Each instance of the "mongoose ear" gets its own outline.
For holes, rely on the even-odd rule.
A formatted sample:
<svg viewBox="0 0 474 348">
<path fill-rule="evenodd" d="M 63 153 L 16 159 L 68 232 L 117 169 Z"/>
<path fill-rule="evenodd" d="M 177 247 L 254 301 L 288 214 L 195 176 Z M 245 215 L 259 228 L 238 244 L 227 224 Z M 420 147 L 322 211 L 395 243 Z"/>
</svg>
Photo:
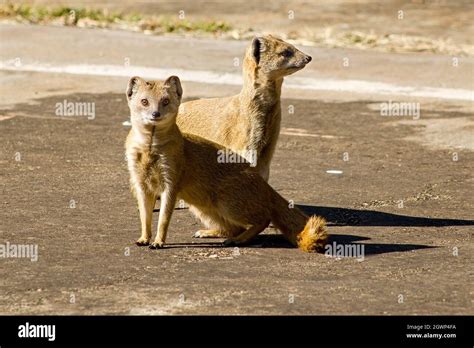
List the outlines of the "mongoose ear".
<svg viewBox="0 0 474 348">
<path fill-rule="evenodd" d="M 129 81 L 126 92 L 127 98 L 127 100 L 130 100 L 135 93 L 136 93 L 139 87 L 143 82 L 144 84 L 144 80 L 139 77 L 135 76 L 129 80 Z"/>
<path fill-rule="evenodd" d="M 255 61 L 257 65 L 258 65 L 260 61 L 260 56 L 262 51 L 263 53 L 264 49 L 264 41 L 262 37 L 255 37 L 252 42 L 252 54 Z"/>
<path fill-rule="evenodd" d="M 180 97 L 181 97 L 183 93 L 182 87 L 180 81 L 180 79 L 176 76 L 171 76 L 166 80 L 164 84 L 166 85 L 174 88 L 179 98 Z"/>
</svg>

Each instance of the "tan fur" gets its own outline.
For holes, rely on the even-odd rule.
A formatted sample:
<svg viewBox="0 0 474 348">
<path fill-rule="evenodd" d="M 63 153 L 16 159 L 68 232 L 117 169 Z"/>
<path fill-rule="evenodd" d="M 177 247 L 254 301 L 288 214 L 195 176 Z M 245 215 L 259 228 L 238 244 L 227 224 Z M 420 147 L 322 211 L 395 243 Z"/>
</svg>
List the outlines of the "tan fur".
<svg viewBox="0 0 474 348">
<path fill-rule="evenodd" d="M 281 113 L 280 98 L 283 78 L 303 68 L 312 59 L 291 45 L 273 36 L 269 35 L 263 37 L 255 38 L 247 49 L 243 62 L 243 88 L 239 94 L 231 97 L 222 98 L 200 99 L 184 103 L 180 106 L 177 122 L 178 126 L 183 132 L 197 135 L 222 145 L 250 160 L 249 155 L 254 154 L 257 159 L 256 167 L 261 176 L 268 182 L 270 163 L 274 153 L 280 130 Z M 285 56 L 289 51 L 292 56 Z"/>
<path fill-rule="evenodd" d="M 132 128 L 126 141 L 126 150 L 130 175 L 130 182 L 138 202 L 142 227 L 142 233 L 137 245 L 148 245 L 151 238 L 151 224 L 152 202 L 157 195 L 161 195 L 161 207 L 156 238 L 151 247 L 162 247 L 165 242 L 168 226 L 177 199 L 181 198 L 189 204 L 191 211 L 212 231 L 199 231 L 210 235 L 222 234 L 228 236 L 225 245 L 246 243 L 263 230 L 272 222 L 285 236 L 290 242 L 306 251 L 319 251 L 326 240 L 325 224 L 322 218 L 309 218 L 296 208 L 290 208 L 290 204 L 282 197 L 247 163 L 218 163 L 218 150 L 225 150 L 222 146 L 200 137 L 193 135 L 182 134 L 175 123 L 177 109 L 181 100 L 179 79 L 173 76 L 163 83 L 157 82 L 148 82 L 136 77 L 131 79 L 127 91 L 128 101 L 131 112 Z M 162 118 L 152 120 L 150 114 L 159 109 Z M 163 108 L 160 101 L 168 97 L 171 103 Z M 141 103 L 142 98 L 149 101 L 149 107 L 144 107 Z"/>
</svg>

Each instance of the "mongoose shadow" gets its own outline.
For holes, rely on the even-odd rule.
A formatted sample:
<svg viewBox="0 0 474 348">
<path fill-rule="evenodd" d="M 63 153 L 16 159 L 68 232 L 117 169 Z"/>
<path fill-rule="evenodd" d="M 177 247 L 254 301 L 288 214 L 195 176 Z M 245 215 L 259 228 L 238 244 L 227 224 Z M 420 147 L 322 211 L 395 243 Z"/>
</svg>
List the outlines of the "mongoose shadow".
<svg viewBox="0 0 474 348">
<path fill-rule="evenodd" d="M 368 226 L 391 227 L 435 227 L 458 226 L 474 226 L 474 220 L 451 219 L 439 218 L 432 218 L 408 216 L 388 213 L 370 210 L 361 210 L 345 208 L 316 206 L 308 205 L 295 205 L 307 215 L 315 214 L 323 216 L 328 221 L 329 225 L 336 226 Z"/>
<path fill-rule="evenodd" d="M 361 210 L 345 208 L 331 207 L 325 207 L 309 205 L 295 205 L 300 209 L 308 216 L 315 215 L 322 215 L 327 221 L 329 226 L 358 226 L 381 227 L 435 227 L 458 226 L 470 226 L 474 225 L 474 220 L 415 217 L 388 213 L 370 210 Z M 397 252 L 405 252 L 422 249 L 437 248 L 433 246 L 414 244 L 388 244 L 360 243 L 369 240 L 372 238 L 354 235 L 336 234 L 330 234 L 328 242 L 330 244 L 334 243 L 342 245 L 357 244 L 364 245 L 365 256 Z M 273 248 L 293 248 L 281 234 L 261 234 L 253 239 L 246 247 Z M 206 242 L 202 243 L 171 243 L 166 248 L 183 247 L 214 248 L 224 247 L 220 242 Z"/>
<path fill-rule="evenodd" d="M 394 244 L 372 243 L 360 243 L 372 239 L 368 237 L 342 234 L 333 235 L 329 234 L 328 245 L 335 243 L 338 245 L 359 245 L 364 246 L 364 255 L 366 256 L 390 253 L 395 252 L 405 252 L 423 249 L 437 248 L 436 246 L 432 246 L 415 244 Z M 283 235 L 277 234 L 260 234 L 244 247 L 248 248 L 279 249 L 294 248 L 284 237 Z M 165 249 L 180 248 L 228 248 L 219 242 L 198 242 L 196 243 L 170 243 L 165 246 Z"/>
</svg>

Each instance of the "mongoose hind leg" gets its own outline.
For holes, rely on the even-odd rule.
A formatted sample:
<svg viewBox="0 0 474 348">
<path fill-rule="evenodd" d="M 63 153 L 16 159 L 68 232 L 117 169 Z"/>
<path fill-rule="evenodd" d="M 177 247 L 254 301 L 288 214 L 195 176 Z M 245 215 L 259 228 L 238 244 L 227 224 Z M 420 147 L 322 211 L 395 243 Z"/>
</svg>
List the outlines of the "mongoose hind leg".
<svg viewBox="0 0 474 348">
<path fill-rule="evenodd" d="M 229 236 L 224 231 L 213 229 L 210 229 L 206 230 L 198 230 L 193 236 L 193 238 L 226 238 Z"/>
<path fill-rule="evenodd" d="M 234 222 L 230 221 L 219 214 L 213 209 L 208 209 L 201 207 L 199 208 L 190 204 L 190 211 L 205 225 L 205 229 L 202 229 L 196 232 L 193 236 L 195 238 L 225 238 L 235 236 L 241 234 L 245 229 Z"/>
<path fill-rule="evenodd" d="M 248 242 L 261 232 L 269 225 L 270 221 L 266 221 L 265 223 L 257 224 L 259 225 L 254 225 L 246 230 L 240 234 L 234 237 L 229 238 L 224 241 L 224 245 L 227 246 L 240 245 L 244 244 Z"/>
</svg>

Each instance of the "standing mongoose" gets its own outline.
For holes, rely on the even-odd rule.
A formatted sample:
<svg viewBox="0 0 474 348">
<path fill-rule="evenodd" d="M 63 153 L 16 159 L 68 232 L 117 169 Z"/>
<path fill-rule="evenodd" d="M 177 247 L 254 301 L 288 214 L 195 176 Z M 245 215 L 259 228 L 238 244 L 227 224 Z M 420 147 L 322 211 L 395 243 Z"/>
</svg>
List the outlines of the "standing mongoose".
<svg viewBox="0 0 474 348">
<path fill-rule="evenodd" d="M 271 35 L 254 38 L 247 50 L 243 62 L 243 86 L 240 93 L 231 97 L 193 100 L 182 104 L 178 112 L 177 124 L 183 132 L 200 136 L 222 145 L 246 158 L 250 161 L 256 161 L 256 169 L 265 180 L 269 180 L 270 163 L 275 150 L 280 130 L 281 112 L 280 98 L 282 85 L 284 77 L 302 69 L 311 61 L 311 57 L 303 53 L 292 45 Z"/>
<path fill-rule="evenodd" d="M 305 251 L 322 251 L 327 240 L 326 228 L 324 219 L 316 216 L 308 217 L 296 208 L 290 208 L 290 203 L 277 193 L 244 159 L 231 163 L 218 160 L 220 152 L 224 150 L 222 146 L 197 136 L 182 134 L 176 123 L 177 114 L 183 92 L 179 78 L 171 75 L 165 82 L 146 81 L 139 77 L 130 78 L 126 93 L 131 116 L 132 127 L 126 141 L 126 153 L 130 177 L 131 188 L 138 202 L 141 224 L 141 237 L 137 240 L 137 245 L 149 245 L 151 238 L 152 213 L 156 197 L 161 194 L 161 207 L 159 217 L 157 236 L 149 248 L 159 248 L 164 245 L 168 228 L 177 198 L 183 199 L 189 205 L 191 211 L 211 230 L 203 231 L 227 236 L 226 245 L 237 245 L 247 242 L 267 227 L 271 221 L 292 244 Z"/>
</svg>

